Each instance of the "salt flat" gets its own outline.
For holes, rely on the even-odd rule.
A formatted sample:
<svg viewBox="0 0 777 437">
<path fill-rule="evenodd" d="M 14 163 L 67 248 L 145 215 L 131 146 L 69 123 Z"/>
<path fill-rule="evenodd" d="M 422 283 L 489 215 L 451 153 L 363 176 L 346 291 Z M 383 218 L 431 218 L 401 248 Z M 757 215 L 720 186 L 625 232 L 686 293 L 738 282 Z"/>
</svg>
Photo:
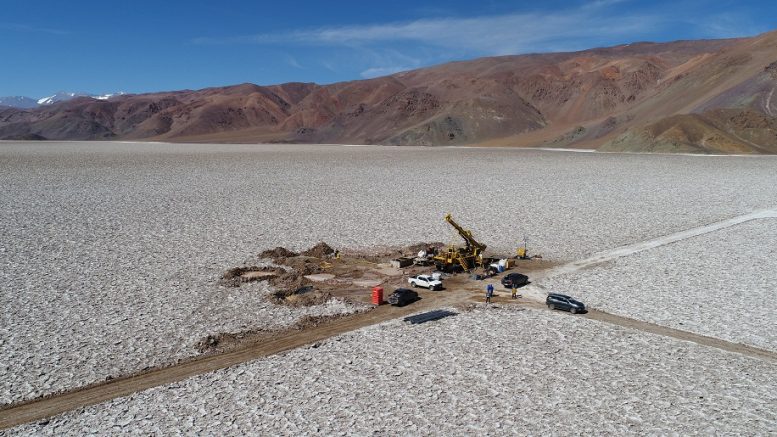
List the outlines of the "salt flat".
<svg viewBox="0 0 777 437">
<path fill-rule="evenodd" d="M 541 281 L 543 290 L 568 292 L 583 299 L 587 304 L 609 312 L 679 329 L 771 350 L 777 350 L 777 302 L 774 298 L 777 280 L 777 218 L 763 218 L 624 257 L 599 266 Z"/>
<path fill-rule="evenodd" d="M 514 308 L 477 309 L 423 325 L 410 325 L 397 320 L 351 332 L 325 342 L 146 391 L 9 431 L 8 435 L 70 435 L 123 433 L 164 434 L 175 432 L 216 435 L 341 433 L 405 435 L 516 434 L 657 435 L 768 434 L 777 429 L 777 368 L 773 363 L 581 318 L 540 310 L 518 310 Z"/>
<path fill-rule="evenodd" d="M 186 145 L 115 143 L 0 143 L 0 215 L 0 303 L 3 309 L 0 338 L 0 404 L 21 400 L 193 355 L 195 342 L 208 333 L 289 326 L 310 312 L 329 314 L 356 310 L 337 301 L 326 308 L 294 310 L 269 304 L 262 284 L 235 289 L 219 287 L 215 281 L 225 269 L 242 263 L 263 249 L 280 245 L 299 250 L 321 240 L 343 247 L 403 244 L 429 240 L 459 241 L 441 217 L 448 211 L 494 251 L 511 251 L 524 236 L 529 236 L 530 248 L 553 260 L 575 260 L 591 253 L 777 205 L 777 159 L 770 157 L 712 157 L 588 154 L 506 149 L 451 149 L 270 145 Z"/>
</svg>

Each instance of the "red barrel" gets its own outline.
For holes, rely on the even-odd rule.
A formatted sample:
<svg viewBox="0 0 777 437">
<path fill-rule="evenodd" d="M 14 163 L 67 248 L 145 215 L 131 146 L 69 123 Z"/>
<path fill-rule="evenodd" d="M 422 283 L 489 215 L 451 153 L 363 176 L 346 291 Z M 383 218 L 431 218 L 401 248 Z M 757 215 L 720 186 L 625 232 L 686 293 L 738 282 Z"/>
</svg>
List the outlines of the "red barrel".
<svg viewBox="0 0 777 437">
<path fill-rule="evenodd" d="M 376 286 L 372 288 L 372 304 L 377 305 L 381 305 L 383 302 L 383 288 L 379 286 Z"/>
</svg>

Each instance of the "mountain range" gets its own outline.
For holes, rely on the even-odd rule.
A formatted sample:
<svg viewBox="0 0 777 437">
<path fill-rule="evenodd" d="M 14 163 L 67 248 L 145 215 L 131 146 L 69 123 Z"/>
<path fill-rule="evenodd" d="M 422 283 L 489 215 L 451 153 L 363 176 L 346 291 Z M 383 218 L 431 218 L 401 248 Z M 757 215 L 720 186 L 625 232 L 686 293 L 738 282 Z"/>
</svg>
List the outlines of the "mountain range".
<svg viewBox="0 0 777 437">
<path fill-rule="evenodd" d="M 0 97 L 0 106 L 3 106 L 22 109 L 31 109 L 39 106 L 50 105 L 55 103 L 67 101 L 79 97 L 90 97 L 99 100 L 106 100 L 112 97 L 126 94 L 122 92 L 101 95 L 79 92 L 70 92 L 60 91 L 52 95 L 38 99 L 22 96 L 14 96 Z"/>
<path fill-rule="evenodd" d="M 310 83 L 289 83 L 267 86 L 248 84 L 204 89 L 117 96 L 102 100 L 90 97 L 79 97 L 31 109 L 0 108 L 0 139 L 98 140 L 107 139 L 189 142 L 275 142 L 410 145 L 459 145 L 585 148 L 609 151 L 717 153 L 777 153 L 777 31 L 750 38 L 653 43 L 645 42 L 574 52 L 490 57 L 444 64 L 372 79 L 321 85 Z"/>
<path fill-rule="evenodd" d="M 4 106 L 9 107 L 24 109 L 29 109 L 34 108 L 38 106 L 38 101 L 34 99 L 28 97 L 20 96 L 8 96 L 6 97 L 0 97 L 0 107 Z"/>
</svg>

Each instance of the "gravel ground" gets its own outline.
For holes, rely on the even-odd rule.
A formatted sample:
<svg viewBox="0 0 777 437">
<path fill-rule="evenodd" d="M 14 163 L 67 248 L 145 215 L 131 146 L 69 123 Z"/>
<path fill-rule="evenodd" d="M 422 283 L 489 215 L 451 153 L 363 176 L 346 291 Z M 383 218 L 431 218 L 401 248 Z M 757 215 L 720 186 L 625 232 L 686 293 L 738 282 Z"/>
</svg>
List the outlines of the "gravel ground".
<svg viewBox="0 0 777 437">
<path fill-rule="evenodd" d="M 777 351 L 777 301 L 774 297 L 777 282 L 777 219 L 761 219 L 625 257 L 595 268 L 547 279 L 541 283 L 546 290 L 567 292 L 580 298 L 590 306 L 609 312 L 700 334 Z"/>
<path fill-rule="evenodd" d="M 0 404 L 76 386 L 194 354 L 195 341 L 209 333 L 289 326 L 306 313 L 268 304 L 262 285 L 229 289 L 215 285 L 219 274 L 263 249 L 280 245 L 300 250 L 322 240 L 334 245 L 351 247 L 459 240 L 441 218 L 448 211 L 493 249 L 509 251 L 526 235 L 533 250 L 551 259 L 570 260 L 601 250 L 767 207 L 775 207 L 776 158 L 609 155 L 510 150 L 303 146 L 189 145 L 103 143 L 0 143 L 1 205 L 0 238 Z M 317 314 L 354 311 L 352 307 L 338 304 L 312 311 Z"/>
<path fill-rule="evenodd" d="M 491 308 L 480 309 L 422 325 L 409 325 L 397 320 L 352 332 L 310 348 L 297 350 L 153 389 L 53 418 L 49 422 L 22 426 L 9 431 L 8 435 L 101 435 L 121 433 L 160 434 L 183 432 L 199 435 L 293 434 L 422 435 L 502 434 L 547 435 L 769 434 L 777 429 L 777 367 L 772 363 L 580 318 L 544 311 Z"/>
</svg>

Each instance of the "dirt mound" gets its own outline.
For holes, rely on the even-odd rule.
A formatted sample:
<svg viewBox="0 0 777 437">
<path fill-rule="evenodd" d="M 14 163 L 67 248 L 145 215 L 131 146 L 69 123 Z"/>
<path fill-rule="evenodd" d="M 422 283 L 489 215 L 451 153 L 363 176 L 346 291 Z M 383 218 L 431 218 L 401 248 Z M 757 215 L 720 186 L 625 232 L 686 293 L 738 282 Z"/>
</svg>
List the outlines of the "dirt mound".
<svg viewBox="0 0 777 437">
<path fill-rule="evenodd" d="M 274 260 L 278 258 L 282 258 L 295 257 L 300 255 L 283 247 L 279 246 L 273 249 L 263 251 L 259 255 L 260 258 L 269 258 Z"/>
<path fill-rule="evenodd" d="M 275 261 L 276 263 L 290 267 L 299 275 L 308 275 L 320 273 L 322 269 L 320 260 L 316 258 L 301 256 L 298 257 L 280 258 Z"/>
<path fill-rule="evenodd" d="M 294 307 L 307 307 L 311 306 L 322 305 L 331 299 L 332 297 L 331 293 L 319 290 L 314 290 L 314 291 L 298 294 L 294 293 L 280 301 L 282 304 Z"/>
<path fill-rule="evenodd" d="M 301 255 L 310 257 L 323 258 L 334 253 L 336 251 L 327 244 L 323 242 L 320 242 L 308 250 L 302 252 Z"/>
<path fill-rule="evenodd" d="M 271 285 L 277 289 L 275 293 L 276 298 L 283 299 L 294 294 L 298 290 L 310 284 L 309 281 L 302 275 L 297 272 L 291 272 L 287 272 L 270 281 Z"/>
<path fill-rule="evenodd" d="M 247 267 L 237 267 L 228 270 L 224 273 L 219 281 L 220 284 L 228 286 L 237 287 L 242 283 L 263 280 L 272 280 L 286 273 L 285 269 L 274 267 L 245 266 Z M 250 275 L 255 272 L 262 272 L 269 273 L 266 275 Z"/>
<path fill-rule="evenodd" d="M 219 334 L 214 335 L 210 334 L 203 338 L 196 343 L 195 348 L 199 353 L 204 353 L 216 349 L 221 340 L 221 335 Z"/>
</svg>

